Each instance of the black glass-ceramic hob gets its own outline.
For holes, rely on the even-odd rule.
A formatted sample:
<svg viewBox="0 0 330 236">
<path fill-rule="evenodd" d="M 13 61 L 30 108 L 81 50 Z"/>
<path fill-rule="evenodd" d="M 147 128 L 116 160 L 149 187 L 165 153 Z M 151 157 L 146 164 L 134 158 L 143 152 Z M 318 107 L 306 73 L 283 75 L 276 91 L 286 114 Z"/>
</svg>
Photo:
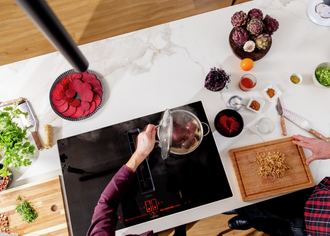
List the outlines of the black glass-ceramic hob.
<svg viewBox="0 0 330 236">
<path fill-rule="evenodd" d="M 118 210 L 118 221 L 117 230 L 141 223 L 227 198 L 233 196 L 212 134 L 210 131 L 208 135 L 204 136 L 202 142 L 194 152 L 184 155 L 177 155 L 171 154 L 163 161 L 159 147 L 155 147 L 149 156 L 148 161 L 143 163 L 143 171 L 136 174 Z M 85 235 L 91 222 L 94 209 L 101 194 L 113 176 L 130 158 L 132 150 L 132 136 L 127 134 L 135 134 L 136 129 L 142 130 L 148 123 L 157 125 L 161 118 L 162 112 L 154 114 L 59 140 L 58 145 L 61 162 L 72 228 L 74 235 Z M 201 101 L 175 108 L 176 109 L 184 109 L 193 113 L 203 122 L 209 124 Z M 149 179 L 148 173 L 152 174 Z"/>
</svg>

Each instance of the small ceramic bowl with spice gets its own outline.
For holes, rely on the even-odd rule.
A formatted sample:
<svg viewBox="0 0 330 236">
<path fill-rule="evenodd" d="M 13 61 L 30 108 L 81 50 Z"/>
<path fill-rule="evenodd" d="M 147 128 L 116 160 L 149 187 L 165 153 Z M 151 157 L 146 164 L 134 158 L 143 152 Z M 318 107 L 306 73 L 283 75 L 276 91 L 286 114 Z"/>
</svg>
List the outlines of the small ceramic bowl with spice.
<svg viewBox="0 0 330 236">
<path fill-rule="evenodd" d="M 252 111 L 257 113 L 261 113 L 262 110 L 266 102 L 263 100 L 259 98 L 255 97 L 252 96 L 247 105 L 246 108 Z"/>
<path fill-rule="evenodd" d="M 291 77 L 289 78 L 291 83 L 296 85 L 300 84 L 303 80 L 303 77 L 298 73 L 293 73 L 289 76 Z"/>
<path fill-rule="evenodd" d="M 279 89 L 275 84 L 272 84 L 268 86 L 262 90 L 263 94 L 266 96 L 269 101 L 273 101 L 275 100 L 282 95 L 282 93 Z"/>
</svg>

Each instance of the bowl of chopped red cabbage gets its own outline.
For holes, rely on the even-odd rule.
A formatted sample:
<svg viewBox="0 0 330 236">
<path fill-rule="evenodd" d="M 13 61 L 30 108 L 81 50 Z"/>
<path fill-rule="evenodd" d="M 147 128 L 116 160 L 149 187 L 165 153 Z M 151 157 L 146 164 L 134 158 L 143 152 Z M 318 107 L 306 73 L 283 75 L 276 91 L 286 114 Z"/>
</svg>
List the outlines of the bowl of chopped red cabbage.
<svg viewBox="0 0 330 236">
<path fill-rule="evenodd" d="M 224 109 L 217 114 L 214 120 L 214 124 L 216 129 L 222 136 L 227 137 L 235 137 L 239 135 L 242 131 L 244 127 L 244 122 L 242 117 L 237 111 L 230 109 Z"/>
</svg>

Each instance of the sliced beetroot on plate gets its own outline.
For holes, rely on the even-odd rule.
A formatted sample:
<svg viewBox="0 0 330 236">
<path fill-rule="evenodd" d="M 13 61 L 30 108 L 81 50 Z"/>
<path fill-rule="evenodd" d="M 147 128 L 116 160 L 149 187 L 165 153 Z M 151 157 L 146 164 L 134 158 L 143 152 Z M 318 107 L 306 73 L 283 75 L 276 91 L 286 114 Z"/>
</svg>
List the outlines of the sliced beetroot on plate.
<svg viewBox="0 0 330 236">
<path fill-rule="evenodd" d="M 81 95 L 80 100 L 81 98 L 81 101 L 91 102 L 93 99 L 93 94 L 94 96 L 93 92 L 89 90 L 85 90 Z"/>
<path fill-rule="evenodd" d="M 73 102 L 75 98 L 64 97 L 66 98 L 63 99 L 69 103 Z"/>
<path fill-rule="evenodd" d="M 73 80 L 70 84 L 69 88 L 74 90 L 78 92 L 78 90 L 77 90 L 81 85 L 83 82 L 80 80 Z"/>
<path fill-rule="evenodd" d="M 60 82 L 63 86 L 70 83 L 71 81 L 71 74 L 63 78 L 62 79 Z"/>
<path fill-rule="evenodd" d="M 66 92 L 69 88 L 70 90 L 69 85 L 70 87 L 70 82 L 64 85 L 63 86 L 63 91 Z"/>
<path fill-rule="evenodd" d="M 57 99 L 53 97 L 52 98 L 52 102 L 54 105 L 55 106 L 59 106 L 63 105 L 66 101 L 61 99 Z"/>
<path fill-rule="evenodd" d="M 77 108 L 73 106 L 69 106 L 69 107 L 66 111 L 61 113 L 62 115 L 68 117 L 74 114 L 75 113 Z"/>
<path fill-rule="evenodd" d="M 76 107 L 80 105 L 80 100 L 79 99 L 75 99 L 68 105 L 75 106 Z"/>
<path fill-rule="evenodd" d="M 82 74 L 80 73 L 73 73 L 71 74 L 72 78 L 71 80 L 73 81 L 74 80 L 78 80 L 76 79 L 80 80 L 82 78 Z"/>
<path fill-rule="evenodd" d="M 96 85 L 98 86 L 93 86 L 93 91 L 102 91 L 102 86 L 100 85 Z"/>
<path fill-rule="evenodd" d="M 95 77 L 92 77 L 88 78 L 86 82 L 89 83 L 94 87 L 102 86 L 101 85 L 101 84 L 99 80 L 94 76 Z"/>
<path fill-rule="evenodd" d="M 89 74 L 86 70 L 85 72 L 82 72 L 82 77 L 83 75 L 82 81 L 86 82 L 91 78 L 96 78 L 96 76 L 94 74 L 90 73 Z"/>
<path fill-rule="evenodd" d="M 88 83 L 83 83 L 80 87 L 80 89 L 81 93 L 82 93 L 87 90 L 92 90 L 92 86 Z"/>
<path fill-rule="evenodd" d="M 93 90 L 94 94 L 96 94 L 100 96 L 102 99 L 103 94 L 102 90 Z"/>
<path fill-rule="evenodd" d="M 97 108 L 100 104 L 102 100 L 100 96 L 96 94 L 94 94 L 93 97 L 93 101 L 95 101 L 96 105 Z"/>
<path fill-rule="evenodd" d="M 76 118 L 82 117 L 83 113 L 84 115 L 84 111 L 82 111 L 79 107 L 75 110 L 77 111 L 72 115 L 71 114 L 71 118 L 77 119 Z"/>
<path fill-rule="evenodd" d="M 72 89 L 69 89 L 65 91 L 66 97 L 71 98 L 72 98 L 76 95 L 76 91 Z"/>
<path fill-rule="evenodd" d="M 67 109 L 68 111 L 69 105 L 68 101 L 67 103 L 66 101 L 63 105 L 59 106 L 54 106 L 56 110 L 57 111 L 61 113 L 66 111 Z"/>
<path fill-rule="evenodd" d="M 58 91 L 63 91 L 63 85 L 61 83 L 57 83 L 54 88 L 55 89 Z"/>
<path fill-rule="evenodd" d="M 81 101 L 80 106 L 79 104 L 78 108 L 84 111 L 86 111 L 90 109 L 91 104 L 90 103 L 85 101 Z"/>
<path fill-rule="evenodd" d="M 82 116 L 83 117 L 87 116 L 90 112 L 89 110 L 88 110 L 84 112 Z"/>
<path fill-rule="evenodd" d="M 66 95 L 63 91 L 59 91 L 58 95 L 59 95 L 60 98 L 65 100 L 66 96 Z"/>
<path fill-rule="evenodd" d="M 62 99 L 59 95 L 55 89 L 52 91 L 52 98 L 58 99 L 58 100 Z"/>
<path fill-rule="evenodd" d="M 89 111 L 90 109 L 90 114 L 94 112 L 96 108 L 96 105 L 95 101 L 92 101 L 90 107 Z"/>
</svg>

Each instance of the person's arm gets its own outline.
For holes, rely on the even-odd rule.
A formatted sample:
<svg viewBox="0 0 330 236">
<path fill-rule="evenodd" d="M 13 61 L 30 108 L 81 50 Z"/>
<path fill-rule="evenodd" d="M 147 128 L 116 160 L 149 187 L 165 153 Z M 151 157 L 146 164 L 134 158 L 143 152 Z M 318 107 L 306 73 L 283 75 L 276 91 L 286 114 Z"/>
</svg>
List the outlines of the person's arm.
<svg viewBox="0 0 330 236">
<path fill-rule="evenodd" d="M 293 138 L 298 140 L 293 140 L 292 142 L 297 145 L 308 149 L 312 151 L 313 155 L 312 155 L 308 158 L 307 158 L 306 162 L 308 165 L 313 161 L 315 160 L 330 159 L 330 144 L 322 140 L 314 138 L 310 138 L 300 135 L 293 135 Z"/>
<path fill-rule="evenodd" d="M 109 235 L 114 236 L 117 223 L 118 219 L 117 212 L 118 207 L 126 191 L 134 176 L 134 173 L 143 160 L 147 157 L 152 150 L 154 146 L 155 142 L 155 135 L 156 129 L 154 125 L 148 125 L 145 131 L 141 132 L 137 137 L 137 146 L 136 150 L 127 163 L 117 172 L 103 192 L 94 211 L 91 224 L 87 233 L 87 235 L 107 236 Z"/>
</svg>

